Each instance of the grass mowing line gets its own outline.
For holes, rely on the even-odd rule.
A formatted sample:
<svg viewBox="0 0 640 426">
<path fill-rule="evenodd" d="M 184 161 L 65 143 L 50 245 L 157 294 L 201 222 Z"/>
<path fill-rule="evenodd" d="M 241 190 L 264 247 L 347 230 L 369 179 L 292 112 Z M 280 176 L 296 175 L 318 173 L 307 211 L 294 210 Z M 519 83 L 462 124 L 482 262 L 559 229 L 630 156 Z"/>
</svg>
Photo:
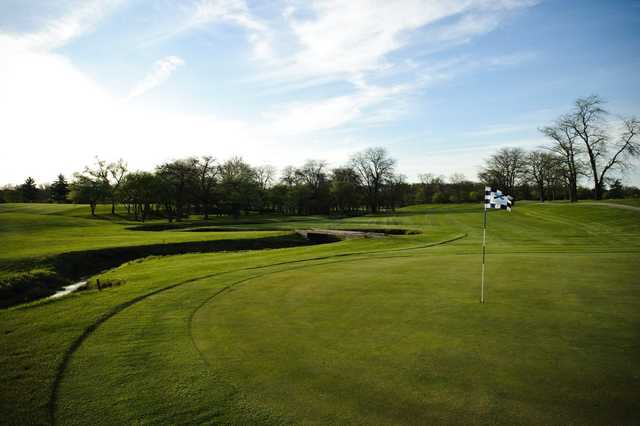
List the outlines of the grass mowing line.
<svg viewBox="0 0 640 426">
<path fill-rule="evenodd" d="M 312 261 L 340 257 L 369 254 L 414 250 L 442 245 L 450 243 L 466 237 L 466 232 L 449 239 L 415 247 L 385 250 L 355 252 L 353 253 L 344 253 L 313 258 L 284 262 L 214 273 L 188 279 L 150 292 L 136 297 L 128 301 L 117 305 L 97 319 L 94 323 L 90 324 L 71 344 L 64 353 L 63 358 L 57 369 L 52 386 L 52 390 L 48 404 L 49 419 L 51 424 L 55 425 L 55 413 L 58 399 L 59 387 L 72 356 L 79 348 L 86 339 L 97 330 L 100 325 L 127 308 L 148 298 L 149 297 L 185 284 L 196 282 L 204 279 L 231 273 L 243 271 L 261 269 L 280 265 Z M 232 286 L 239 283 L 235 283 L 220 290 L 215 294 L 220 294 Z M 250 277 L 243 280 L 249 280 L 255 277 Z M 201 355 L 203 354 L 196 348 Z"/>
<path fill-rule="evenodd" d="M 233 288 L 252 280 L 274 274 L 308 268 L 340 263 L 355 262 L 367 260 L 371 260 L 371 257 L 360 257 L 351 259 L 342 259 L 325 262 L 301 265 L 267 272 L 243 278 L 237 281 L 231 283 L 216 292 L 212 295 L 201 302 L 191 313 L 188 320 L 188 324 L 189 336 L 194 347 L 205 364 L 210 368 L 210 364 L 197 344 L 193 335 L 192 328 L 193 319 L 199 310 L 222 294 Z M 391 256 L 376 256 L 375 259 L 384 259 L 407 258 L 415 257 L 417 255 L 407 255 L 402 254 Z M 274 266 L 286 264 L 286 262 L 268 266 Z M 296 263 L 301 261 L 293 261 L 287 263 Z M 237 272 L 243 270 L 237 270 L 229 272 Z M 312 260 L 322 260 L 322 258 Z M 398 251 L 397 250 L 388 250 L 390 251 Z"/>
<path fill-rule="evenodd" d="M 58 398 L 58 390 L 61 381 L 72 356 L 89 336 L 97 330 L 99 326 L 120 312 L 129 307 L 149 297 L 159 293 L 199 279 L 200 278 L 194 278 L 170 285 L 136 297 L 126 302 L 117 305 L 99 318 L 85 329 L 82 334 L 77 337 L 67 349 L 64 354 L 61 362 L 57 369 L 52 388 L 50 399 L 48 404 L 49 408 L 49 415 L 51 424 L 55 425 L 55 411 Z"/>
<path fill-rule="evenodd" d="M 413 246 L 409 247 L 392 249 L 367 251 L 354 252 L 323 256 L 313 258 L 301 259 L 293 261 L 282 262 L 261 266 L 250 267 L 235 271 L 261 269 L 267 267 L 296 263 L 318 260 L 330 259 L 331 258 L 344 257 L 358 255 L 373 254 L 394 252 L 416 250 L 438 246 L 447 244 L 464 238 L 468 236 L 468 233 L 463 233 L 449 239 L 417 246 Z"/>
<path fill-rule="evenodd" d="M 608 235 L 603 235 L 601 229 L 595 228 L 591 225 L 561 218 L 557 216 L 545 215 L 539 212 L 534 212 L 530 210 L 525 210 L 523 214 L 525 215 L 544 222 L 545 221 L 559 224 L 583 231 L 583 232 L 596 240 L 600 243 L 609 243 L 610 241 Z M 595 205 L 600 205 L 597 203 L 592 203 Z"/>
<path fill-rule="evenodd" d="M 640 207 L 635 206 L 626 204 L 621 204 L 606 202 L 581 202 L 580 205 L 593 205 L 606 206 L 614 208 L 618 208 L 630 210 L 640 211 Z"/>
</svg>

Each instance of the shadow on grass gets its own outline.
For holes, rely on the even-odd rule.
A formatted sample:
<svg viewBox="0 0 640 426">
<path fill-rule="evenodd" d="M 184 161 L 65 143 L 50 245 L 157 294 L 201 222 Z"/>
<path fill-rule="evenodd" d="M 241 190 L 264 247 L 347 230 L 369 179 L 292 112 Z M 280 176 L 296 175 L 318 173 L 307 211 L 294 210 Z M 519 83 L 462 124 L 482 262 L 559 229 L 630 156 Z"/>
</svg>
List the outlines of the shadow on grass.
<svg viewBox="0 0 640 426">
<path fill-rule="evenodd" d="M 83 277 L 89 276 L 129 261 L 146 257 L 192 253 L 200 253 L 283 248 L 332 242 L 334 241 L 310 241 L 299 235 L 293 233 L 288 235 L 246 239 L 236 239 L 190 242 L 120 247 L 64 253 L 43 259 L 30 265 L 30 270 L 26 272 L 17 272 L 0 281 L 0 309 L 31 301 L 51 295 L 61 288 Z"/>
</svg>

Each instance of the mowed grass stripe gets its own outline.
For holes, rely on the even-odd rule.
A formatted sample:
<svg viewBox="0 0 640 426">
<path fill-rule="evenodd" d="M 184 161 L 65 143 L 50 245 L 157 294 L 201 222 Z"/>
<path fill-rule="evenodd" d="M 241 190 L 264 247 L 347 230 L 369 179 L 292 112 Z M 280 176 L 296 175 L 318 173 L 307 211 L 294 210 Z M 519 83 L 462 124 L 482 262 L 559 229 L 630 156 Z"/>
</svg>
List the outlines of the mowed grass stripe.
<svg viewBox="0 0 640 426">
<path fill-rule="evenodd" d="M 27 308 L 0 312 L 1 372 L 7 383 L 15 391 L 0 398 L 0 411 L 8 413 L 8 423 L 47 423 L 47 402 L 54 373 L 69 345 L 93 322 L 114 307 L 159 288 L 187 279 L 228 271 L 348 253 L 417 247 L 463 233 L 469 236 L 437 248 L 395 252 L 392 257 L 420 255 L 417 259 L 431 263 L 444 270 L 468 269 L 475 274 L 461 274 L 459 279 L 477 287 L 475 273 L 479 273 L 479 249 L 481 234 L 481 208 L 465 206 L 420 206 L 404 209 L 395 216 L 363 217 L 336 221 L 319 218 L 303 221 L 307 227 L 369 228 L 381 225 L 421 229 L 423 234 L 372 240 L 353 240 L 332 245 L 260 252 L 188 255 L 152 259 L 129 264 L 103 275 L 104 279 L 120 278 L 125 280 L 125 285 L 98 293 L 91 291 L 52 303 L 36 304 Z M 625 334 L 638 329 L 637 317 L 617 305 L 619 297 L 638 311 L 637 293 L 620 295 L 614 289 L 627 288 L 637 277 L 640 214 L 636 212 L 604 206 L 532 205 L 519 203 L 511 216 L 501 212 L 489 215 L 489 273 L 510 274 L 514 279 L 513 285 L 543 274 L 549 259 L 569 259 L 566 266 L 555 268 L 555 278 L 585 284 L 585 291 L 592 289 L 592 301 L 578 296 L 581 308 L 572 307 L 572 316 L 591 315 L 607 327 Z M 246 389 L 250 382 L 238 382 L 234 379 L 218 388 L 219 375 L 213 382 L 193 381 L 194 392 L 214 393 L 218 390 L 227 396 L 215 399 L 214 409 L 201 411 L 199 401 L 187 406 L 180 397 L 167 406 L 135 404 L 129 416 L 138 416 L 137 423 L 153 417 L 171 423 L 173 408 L 183 410 L 173 418 L 228 422 L 246 419 L 258 422 L 298 421 L 301 417 L 289 408 L 281 409 L 263 402 Z M 175 321 L 181 321 L 182 329 L 171 327 L 167 338 L 161 321 L 150 322 L 148 333 L 139 335 L 134 343 L 153 348 L 157 342 L 186 342 L 181 353 L 177 348 L 146 352 L 155 358 L 167 358 L 175 367 L 169 381 L 162 372 L 146 371 L 149 391 L 132 384 L 131 393 L 120 394 L 109 401 L 98 398 L 105 407 L 113 408 L 141 392 L 154 401 L 163 394 L 160 385 L 175 382 L 177 394 L 192 392 L 190 381 L 179 381 L 175 377 L 191 377 L 189 367 L 194 362 L 202 362 L 190 342 L 186 318 L 181 311 L 175 311 Z M 171 300 L 194 296 L 200 303 L 208 291 L 198 294 L 209 281 L 205 279 L 196 283 L 160 293 L 131 306 L 101 325 L 89 341 L 111 328 L 124 342 L 105 342 L 102 361 L 87 364 L 94 375 L 108 374 L 110 354 L 128 354 L 134 341 L 127 338 L 128 328 L 121 324 L 128 317 L 130 326 L 142 325 L 143 317 L 132 314 L 156 310 L 172 319 Z M 595 389 L 611 391 L 613 403 L 602 412 L 634 408 L 621 402 L 629 389 L 637 391 L 637 375 L 631 367 L 622 381 L 603 377 L 599 383 L 591 376 Z M 637 336 L 626 344 L 594 334 L 581 334 L 580 345 L 606 352 L 608 343 L 613 353 L 620 347 L 635 357 L 638 353 Z M 86 396 L 63 393 L 61 397 L 70 413 L 87 403 Z M 576 297 L 572 292 L 550 293 L 544 297 L 555 301 L 550 310 L 562 312 L 563 300 Z M 599 264 L 605 265 L 606 276 L 599 281 L 583 280 L 582 274 Z M 491 279 L 489 285 L 491 303 L 501 309 L 517 311 L 511 300 L 502 308 Z M 137 370 L 145 358 L 138 356 L 123 367 L 124 381 Z M 560 399 L 550 411 L 558 414 L 553 419 L 570 418 L 572 412 Z M 579 356 L 594 362 L 594 368 L 603 374 L 608 368 L 586 351 Z M 277 225 L 289 230 L 300 225 L 300 221 L 283 218 Z M 335 265 L 315 272 L 319 279 L 330 276 Z M 432 277 L 413 277 L 437 288 L 440 282 Z M 548 291 L 556 281 L 540 279 L 540 290 Z M 548 301 L 538 310 L 529 307 L 535 318 L 544 316 Z M 490 412 L 478 411 L 479 419 L 490 421 Z M 511 260 L 498 270 L 495 266 L 507 255 Z M 509 401 L 511 395 L 497 395 L 494 402 Z M 554 318 L 561 323 L 569 317 L 561 312 Z M 332 417 L 361 419 L 341 412 Z M 396 275 L 382 271 L 378 275 L 394 280 Z M 218 300 L 245 290 L 239 287 Z M 538 211 L 548 217 L 551 221 L 534 217 Z M 540 407 L 554 402 L 541 398 Z M 526 419 L 545 418 L 544 414 L 532 415 Z M 70 377 L 65 375 L 61 383 L 65 388 Z M 448 307 L 440 312 L 450 320 Z M 522 372 L 508 370 L 507 378 Z M 80 361 L 74 354 L 69 365 Z M 195 305 L 187 303 L 189 316 Z M 615 414 L 628 420 L 633 415 Z M 186 353 L 194 350 L 195 361 Z M 254 228 L 256 224 L 244 223 L 240 225 Z M 452 350 L 447 353 L 454 359 L 457 354 Z M 577 222 L 571 227 L 561 221 Z M 122 225 L 121 233 L 141 231 L 129 231 Z M 528 262 L 538 258 L 539 266 Z M 245 291 L 263 286 L 251 285 Z M 597 232 L 586 232 L 582 225 Z M 164 368 L 153 361 L 158 371 Z M 523 269 L 509 270 L 521 264 Z M 386 256 L 370 254 L 362 257 Z M 78 354 L 86 349 L 83 343 Z M 525 214 L 536 209 L 533 216 Z M 200 368 L 193 373 L 204 374 Z M 150 409 L 154 414 L 145 418 Z M 395 422 L 403 422 L 401 415 Z"/>
<path fill-rule="evenodd" d="M 184 287 L 165 294 L 160 298 L 155 298 L 152 303 L 136 306 L 136 312 L 130 312 L 128 317 L 121 317 L 105 326 L 111 328 L 111 334 L 92 336 L 92 339 L 103 340 L 102 347 L 107 348 L 114 338 L 129 340 L 134 347 L 128 348 L 128 344 L 117 345 L 124 352 L 116 354 L 101 350 L 94 351 L 92 361 L 85 363 L 84 366 L 108 364 L 113 358 L 124 357 L 130 361 L 122 360 L 125 367 L 122 371 L 119 368 L 99 369 L 102 374 L 108 373 L 108 377 L 93 378 L 94 381 L 88 386 L 81 385 L 93 372 L 89 368 L 77 367 L 71 383 L 66 386 L 73 389 L 83 389 L 82 393 L 95 389 L 90 394 L 82 397 L 92 401 L 97 398 L 99 402 L 102 394 L 107 398 L 115 393 L 129 398 L 122 401 L 123 407 L 138 406 L 140 416 L 154 422 L 185 421 L 188 417 L 181 416 L 202 415 L 202 418 L 211 418 L 213 410 L 221 419 L 232 419 L 232 423 L 237 421 L 269 422 L 279 423 L 288 420 L 299 422 L 301 417 L 291 417 L 291 413 L 282 407 L 278 408 L 278 403 L 288 401 L 303 392 L 296 387 L 296 391 L 286 389 L 287 384 L 278 381 L 278 373 L 289 379 L 293 373 L 285 373 L 276 369 L 272 376 L 263 377 L 262 381 L 254 387 L 244 388 L 244 384 L 251 381 L 252 374 L 243 372 L 240 379 L 232 373 L 234 364 L 217 359 L 216 348 L 224 348 L 246 354 L 243 344 L 247 340 L 263 338 L 269 344 L 259 351 L 259 358 L 251 357 L 247 363 L 260 359 L 261 367 L 254 373 L 263 375 L 271 372 L 274 364 L 289 368 L 291 361 L 314 360 L 313 354 L 322 350 L 323 344 L 331 343 L 334 337 L 339 340 L 342 333 L 351 333 L 348 329 L 362 327 L 374 327 L 376 318 L 370 318 L 370 311 L 374 312 L 393 300 L 385 296 L 383 304 L 364 303 L 368 306 L 363 315 L 357 315 L 347 321 L 338 314 L 348 306 L 342 303 L 313 303 L 311 305 L 331 309 L 330 312 L 319 311 L 313 315 L 313 321 L 297 321 L 289 314 L 286 315 L 269 316 L 269 321 L 254 321 L 249 323 L 245 317 L 235 319 L 234 312 L 238 311 L 246 315 L 247 312 L 261 312 L 261 309 L 283 305 L 283 297 L 272 296 L 277 300 L 266 302 L 254 299 L 262 295 L 270 296 L 271 286 L 280 287 L 281 283 L 294 281 L 296 286 L 301 286 L 306 295 L 317 295 L 319 288 L 304 289 L 304 283 L 312 279 L 319 271 L 327 271 L 327 264 L 296 266 L 295 269 L 270 272 L 272 279 L 264 283 L 262 275 L 241 278 L 239 281 L 245 283 L 252 279 L 252 285 L 245 288 L 238 287 L 233 292 L 225 291 L 223 298 L 212 299 L 216 302 L 210 305 L 211 308 L 210 316 L 215 311 L 215 319 L 195 319 L 200 322 L 200 329 L 213 327 L 215 330 L 199 341 L 204 342 L 205 351 L 213 348 L 213 361 L 209 361 L 209 368 L 214 367 L 214 375 L 198 370 L 195 365 L 186 377 L 193 381 L 193 376 L 204 377 L 209 382 L 196 384 L 195 388 L 207 389 L 209 385 L 214 386 L 211 390 L 215 395 L 223 395 L 222 400 L 205 399 L 201 401 L 200 411 L 195 409 L 196 405 L 190 397 L 184 400 L 173 394 L 171 396 L 172 400 L 165 403 L 173 407 L 170 411 L 157 408 L 164 404 L 162 398 L 153 402 L 154 398 L 162 395 L 166 398 L 170 396 L 163 393 L 162 388 L 169 385 L 173 389 L 176 380 L 184 386 L 187 386 L 184 381 L 175 376 L 175 370 L 152 362 L 149 366 L 139 351 L 139 345 L 145 346 L 141 352 L 162 358 L 171 355 L 170 348 L 172 339 L 183 338 L 183 327 L 188 326 L 189 313 L 196 304 L 188 301 L 203 297 L 210 290 L 220 291 L 211 283 L 200 282 L 197 286 Z M 615 322 L 623 321 L 634 303 L 637 303 L 637 295 L 631 300 L 629 294 L 614 294 L 607 296 L 606 292 L 612 290 L 605 287 L 599 290 L 605 292 L 604 295 L 595 290 L 585 301 L 584 294 L 579 297 L 572 296 L 573 292 L 567 292 L 565 288 L 559 287 L 554 290 L 560 294 L 549 294 L 544 285 L 531 290 L 525 287 L 512 288 L 499 280 L 500 273 L 494 273 L 490 281 L 491 306 L 487 307 L 488 311 L 477 311 L 476 286 L 469 286 L 462 294 L 447 295 L 438 298 L 438 294 L 430 294 L 425 300 L 426 285 L 419 288 L 413 287 L 413 282 L 405 281 L 399 285 L 409 285 L 409 289 L 414 288 L 408 295 L 411 301 L 415 295 L 422 296 L 420 303 L 428 301 L 436 296 L 437 304 L 427 303 L 425 307 L 417 310 L 409 316 L 416 320 L 422 315 L 430 320 L 420 326 L 424 327 L 424 333 L 418 330 L 420 339 L 425 339 L 421 347 L 424 352 L 430 350 L 427 346 L 433 332 L 440 339 L 444 338 L 440 334 L 453 335 L 456 347 L 441 348 L 442 343 L 437 339 L 433 344 L 439 349 L 431 360 L 425 355 L 421 355 L 429 365 L 438 365 L 447 357 L 452 357 L 456 350 L 464 352 L 469 349 L 465 347 L 464 339 L 468 339 L 478 334 L 473 340 L 474 351 L 481 347 L 482 338 L 491 343 L 495 352 L 492 356 L 499 357 L 507 354 L 504 365 L 495 360 L 489 360 L 497 365 L 490 364 L 498 369 L 490 373 L 479 371 L 478 383 L 488 380 L 487 377 L 496 374 L 503 377 L 505 375 L 500 368 L 513 372 L 514 368 L 511 364 L 515 363 L 520 366 L 531 362 L 535 374 L 542 374 L 543 369 L 536 367 L 535 362 L 544 362 L 547 367 L 554 358 L 554 353 L 564 354 L 567 357 L 567 352 L 572 356 L 578 356 L 582 343 L 590 341 L 588 333 L 573 334 L 584 326 L 592 327 L 592 324 L 582 324 L 583 317 L 594 316 L 593 321 L 596 323 L 604 320 L 611 322 L 609 305 L 596 306 L 594 309 L 582 309 L 591 306 L 597 300 L 608 300 L 611 295 L 618 297 L 624 308 L 616 307 L 618 315 Z M 540 394 L 532 397 L 529 401 L 521 401 L 522 395 L 534 389 L 527 389 L 526 377 L 519 377 L 514 387 L 522 393 L 511 397 L 514 399 L 501 410 L 495 407 L 500 394 L 488 396 L 485 393 L 491 393 L 492 385 L 487 390 L 483 385 L 475 404 L 466 383 L 450 383 L 445 381 L 449 390 L 442 390 L 446 395 L 438 396 L 436 390 L 430 390 L 432 399 L 402 402 L 397 400 L 402 394 L 398 388 L 391 392 L 397 395 L 390 397 L 386 404 L 378 405 L 386 400 L 386 392 L 381 393 L 379 402 L 374 395 L 361 391 L 357 396 L 364 401 L 370 401 L 379 412 L 372 417 L 367 417 L 367 422 L 386 422 L 391 420 L 385 416 L 393 415 L 394 411 L 399 417 L 394 417 L 396 420 L 412 423 L 410 420 L 445 421 L 450 414 L 466 422 L 473 422 L 473 418 L 480 413 L 486 416 L 485 418 L 502 419 L 501 423 L 510 423 L 521 416 L 521 420 L 532 420 L 525 415 L 532 415 L 534 419 L 545 420 L 555 423 L 574 418 L 579 414 L 588 420 L 593 413 L 592 409 L 583 413 L 583 407 L 574 408 L 575 411 L 567 412 L 567 407 L 562 405 L 554 409 L 542 408 L 553 404 L 553 399 L 558 397 L 560 389 L 550 393 L 551 388 L 558 385 L 555 380 L 540 389 Z M 337 416 L 335 407 L 342 407 L 344 404 L 331 401 L 331 408 L 321 404 L 318 412 L 308 412 L 310 401 L 315 401 L 316 397 L 307 395 L 308 400 L 295 402 L 291 401 L 292 406 L 304 407 L 305 417 L 302 417 L 304 422 L 316 419 L 330 420 L 331 417 L 322 417 L 320 413 L 333 412 Z M 340 282 L 328 293 L 333 295 L 350 294 L 351 300 L 367 296 L 365 290 L 357 291 L 343 287 L 354 283 L 345 278 L 344 271 L 331 268 L 332 273 L 340 278 Z M 149 320 L 142 323 L 144 329 L 128 337 L 128 333 L 122 333 L 122 330 L 132 326 L 135 328 L 140 324 L 135 319 L 149 314 L 148 311 L 155 312 L 158 315 L 171 315 L 173 319 L 166 325 L 175 327 L 175 329 L 165 329 L 162 320 Z M 312 347 L 301 354 L 291 353 L 298 341 L 305 338 L 305 332 L 315 331 L 323 322 L 329 322 L 334 326 L 336 321 L 340 326 L 337 331 L 333 326 L 328 326 L 321 338 L 314 335 L 306 337 L 306 341 Z M 459 276 L 454 280 L 439 279 L 429 282 L 431 286 L 435 281 L 442 284 L 436 288 L 442 290 L 449 286 L 457 287 L 459 284 L 466 283 L 467 274 L 460 274 L 459 258 L 451 259 L 451 273 Z M 232 344 L 220 344 L 219 341 L 230 333 L 220 333 L 216 325 L 222 320 L 250 330 L 249 334 L 232 333 Z M 637 326 L 637 314 L 632 323 L 613 324 L 614 335 L 608 337 L 609 342 L 624 341 L 628 339 L 631 326 Z M 372 264 L 379 269 L 382 259 L 377 259 L 373 262 L 366 259 L 350 259 L 339 262 L 344 264 L 353 264 L 352 276 L 361 279 L 363 272 L 361 262 Z M 360 422 L 363 418 L 358 417 L 370 412 L 358 411 L 354 407 L 359 407 L 361 403 L 351 402 L 346 416 L 338 417 L 338 422 Z M 274 383 L 272 386 L 266 386 L 267 389 L 283 387 L 277 394 L 280 397 L 264 402 L 260 398 L 256 401 L 255 389 L 265 389 L 265 382 Z M 344 375 L 352 370 L 351 368 L 339 368 L 329 375 L 338 387 L 342 382 L 349 383 L 350 376 L 345 379 Z M 457 310 L 463 318 L 470 315 L 475 319 L 460 323 L 450 316 L 452 308 L 450 305 L 464 305 L 464 310 Z M 273 330 L 273 326 L 268 326 L 275 321 L 279 321 L 288 327 L 308 323 L 308 328 L 301 331 L 287 328 L 286 331 Z M 576 380 L 585 373 L 583 364 L 564 373 L 564 380 Z M 383 319 L 397 326 L 399 321 L 403 325 L 402 316 L 397 311 L 383 315 Z M 265 366 L 262 358 L 279 350 L 283 358 Z M 585 348 L 592 351 L 596 349 L 611 356 L 614 353 L 604 341 L 594 347 Z M 393 346 L 397 339 L 402 337 L 402 327 L 398 331 L 392 330 L 392 342 L 379 342 L 379 345 Z M 146 388 L 145 397 L 152 400 L 140 401 L 140 395 L 133 395 L 125 389 Z M 397 366 L 403 363 L 401 353 L 393 352 L 394 368 L 407 369 Z M 631 348 L 624 345 L 619 348 L 623 353 L 622 358 L 625 359 L 627 368 L 632 361 L 628 354 L 623 354 Z M 346 394 L 337 393 L 335 397 L 341 400 L 357 390 L 353 388 L 342 389 Z M 421 259 L 419 256 L 404 257 L 393 261 L 409 262 L 419 264 L 416 260 Z M 392 277 L 397 280 L 406 275 L 406 263 Z M 299 271 L 314 269 L 313 274 L 300 279 L 297 276 Z M 443 379 L 448 375 L 441 370 L 436 378 L 429 376 L 428 372 L 413 370 L 434 380 L 441 375 Z M 625 399 L 625 394 L 606 397 L 600 400 L 611 404 L 611 398 Z M 615 363 L 617 372 L 615 376 L 624 377 L 620 370 L 624 363 L 618 360 Z M 455 365 L 466 362 L 460 354 L 454 357 Z M 546 262 L 548 266 L 549 256 L 537 256 L 536 262 Z M 244 295 L 242 303 L 230 302 L 228 299 Z M 388 378 L 396 372 L 379 371 L 376 373 Z M 442 257 L 437 258 L 437 272 L 444 266 Z M 413 405 L 418 412 L 399 414 Z M 596 329 L 591 332 L 610 333 L 611 328 Z M 429 404 L 444 404 L 436 413 Z M 126 416 L 117 420 L 132 421 L 130 413 L 121 413 Z M 556 273 L 564 266 L 556 265 L 548 271 Z M 148 392 L 148 387 L 154 383 L 161 388 Z M 285 338 L 289 344 L 284 346 L 279 345 L 278 339 Z M 611 371 L 599 380 L 612 380 Z M 598 415 L 586 423 L 599 424 Z M 251 327 L 268 326 L 263 333 Z M 549 302 L 566 300 L 558 306 L 549 305 Z M 400 301 L 393 302 L 399 309 L 406 309 Z M 99 385 L 110 382 L 115 388 L 105 388 Z M 227 311 L 217 312 L 221 305 L 228 305 Z M 131 381 L 134 377 L 144 381 L 144 385 Z M 593 369 L 597 370 L 604 367 L 601 360 Z M 517 358 L 534 358 L 533 360 L 518 362 Z M 497 266 L 514 261 L 502 259 Z M 154 342 L 169 346 L 153 348 Z M 347 354 L 356 359 L 360 357 L 352 351 Z M 539 327 L 541 318 L 548 317 L 546 321 L 542 321 L 544 328 Z M 328 282 L 338 282 L 333 277 L 326 277 Z M 177 343 L 181 355 L 186 349 Z M 163 376 L 165 370 L 171 375 L 171 379 Z M 515 380 L 507 374 L 502 380 Z M 515 417 L 509 410 L 514 410 L 520 413 Z M 353 410 L 356 411 L 356 418 L 349 414 Z M 518 353 L 518 349 L 526 350 L 526 354 Z M 581 395 L 575 397 L 579 406 Z M 183 357 L 175 355 L 171 357 L 174 360 Z M 169 412 L 174 413 L 175 417 L 168 418 Z M 118 373 L 124 374 L 126 378 L 119 378 Z M 624 407 L 620 402 L 614 408 Z M 628 399 L 626 403 L 629 408 L 632 404 Z M 501 316 L 508 315 L 504 323 Z M 294 305 L 304 305 L 302 302 L 295 302 Z M 374 363 L 377 368 L 383 368 L 378 363 Z M 477 405 L 481 400 L 487 405 Z M 398 380 L 390 381 L 399 386 Z M 364 382 L 367 386 L 373 386 L 368 381 Z M 395 409 L 390 401 L 396 401 Z M 411 350 L 403 356 L 412 355 Z M 535 378 L 544 382 L 542 376 Z M 557 366 L 551 371 L 557 373 Z M 354 370 L 363 373 L 362 368 Z M 352 383 L 359 383 L 354 377 Z M 629 263 L 623 258 L 622 264 Z M 570 350 L 567 345 L 576 347 Z M 541 346 L 540 340 L 547 344 Z M 411 362 L 418 363 L 413 357 Z M 506 341 L 509 345 L 500 345 Z M 328 283 L 321 282 L 321 287 Z M 308 386 L 303 383 L 303 390 Z M 161 417 L 154 417 L 154 412 Z M 547 334 L 550 330 L 555 334 Z M 470 379 L 463 374 L 465 380 Z M 565 283 L 572 282 L 569 278 Z M 491 414 L 493 409 L 498 412 Z M 81 352 L 91 347 L 83 348 Z M 242 356 L 232 358 L 242 359 Z M 283 274 L 287 276 L 283 281 Z M 284 399 L 284 395 L 291 395 Z M 307 368 L 300 370 L 306 372 Z M 408 382 L 403 385 L 405 389 Z M 591 259 L 587 259 L 587 265 Z M 488 316 L 482 316 L 485 312 Z M 335 350 L 331 354 L 336 355 Z M 616 355 L 619 359 L 621 354 Z"/>
</svg>

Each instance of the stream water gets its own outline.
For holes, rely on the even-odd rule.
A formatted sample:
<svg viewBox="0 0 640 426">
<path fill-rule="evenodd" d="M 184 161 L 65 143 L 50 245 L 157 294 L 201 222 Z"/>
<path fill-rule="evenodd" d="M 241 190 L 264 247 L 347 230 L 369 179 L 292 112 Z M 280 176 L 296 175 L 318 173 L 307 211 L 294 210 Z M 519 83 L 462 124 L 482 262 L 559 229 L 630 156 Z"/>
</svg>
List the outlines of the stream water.
<svg viewBox="0 0 640 426">
<path fill-rule="evenodd" d="M 80 281 L 80 282 L 70 285 L 64 287 L 49 297 L 51 299 L 55 299 L 69 294 L 73 292 L 86 285 L 88 281 Z"/>
</svg>

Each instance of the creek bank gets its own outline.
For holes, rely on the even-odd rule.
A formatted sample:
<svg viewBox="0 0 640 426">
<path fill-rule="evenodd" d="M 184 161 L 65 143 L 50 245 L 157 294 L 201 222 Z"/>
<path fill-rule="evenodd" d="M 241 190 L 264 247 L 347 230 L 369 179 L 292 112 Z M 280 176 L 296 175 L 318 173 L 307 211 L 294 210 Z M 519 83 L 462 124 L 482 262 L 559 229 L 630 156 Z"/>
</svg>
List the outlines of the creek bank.
<svg viewBox="0 0 640 426">
<path fill-rule="evenodd" d="M 419 231 L 395 228 L 376 229 L 320 229 L 315 228 L 311 229 L 300 229 L 296 230 L 297 234 L 313 242 L 320 243 L 325 242 L 333 242 L 347 239 L 370 238 L 381 238 L 390 235 L 406 235 L 419 234 Z"/>
<path fill-rule="evenodd" d="M 254 250 L 286 248 L 331 242 L 333 241 L 313 241 L 295 233 L 282 235 L 245 239 L 231 239 L 118 247 L 63 253 L 35 261 L 29 265 L 29 270 L 16 272 L 3 280 L 0 284 L 0 309 L 49 297 L 62 291 L 65 287 L 75 285 L 85 278 L 118 266 L 126 262 L 150 256 L 158 256 L 195 253 Z"/>
</svg>

